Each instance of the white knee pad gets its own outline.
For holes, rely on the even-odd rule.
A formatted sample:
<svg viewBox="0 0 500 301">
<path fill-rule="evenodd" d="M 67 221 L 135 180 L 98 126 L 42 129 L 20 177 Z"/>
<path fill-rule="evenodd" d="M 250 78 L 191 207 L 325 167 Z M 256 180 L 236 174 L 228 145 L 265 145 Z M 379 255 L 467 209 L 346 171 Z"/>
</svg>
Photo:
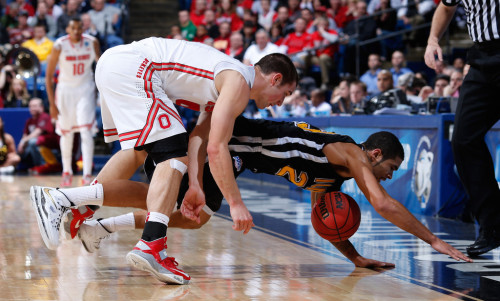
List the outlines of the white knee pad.
<svg viewBox="0 0 500 301">
<path fill-rule="evenodd" d="M 179 171 L 183 176 L 187 171 L 187 165 L 180 161 L 176 159 L 170 159 L 170 167 Z"/>
</svg>

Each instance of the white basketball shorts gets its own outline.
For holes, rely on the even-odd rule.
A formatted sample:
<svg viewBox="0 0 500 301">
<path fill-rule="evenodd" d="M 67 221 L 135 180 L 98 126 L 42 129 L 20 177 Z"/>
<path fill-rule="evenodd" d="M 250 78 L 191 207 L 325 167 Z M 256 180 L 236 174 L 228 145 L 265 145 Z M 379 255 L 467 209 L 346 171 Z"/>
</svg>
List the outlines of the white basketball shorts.
<svg viewBox="0 0 500 301">
<path fill-rule="evenodd" d="M 96 69 L 96 85 L 100 92 L 101 110 L 104 130 L 105 142 L 111 142 L 119 139 L 122 149 L 128 149 L 140 146 L 169 137 L 186 132 L 182 120 L 172 102 L 162 88 L 162 82 L 159 76 L 148 68 L 151 60 L 126 45 L 121 45 L 107 50 L 99 59 Z M 144 76 L 137 76 L 139 69 Z"/>
<path fill-rule="evenodd" d="M 95 85 L 93 81 L 90 81 L 86 83 L 78 86 L 71 86 L 64 83 L 59 83 L 56 88 L 55 95 L 55 99 L 59 114 L 56 126 L 56 132 L 60 135 L 72 132 L 79 132 L 82 128 L 86 128 L 94 132 L 97 130 L 96 123 L 96 96 Z"/>
</svg>

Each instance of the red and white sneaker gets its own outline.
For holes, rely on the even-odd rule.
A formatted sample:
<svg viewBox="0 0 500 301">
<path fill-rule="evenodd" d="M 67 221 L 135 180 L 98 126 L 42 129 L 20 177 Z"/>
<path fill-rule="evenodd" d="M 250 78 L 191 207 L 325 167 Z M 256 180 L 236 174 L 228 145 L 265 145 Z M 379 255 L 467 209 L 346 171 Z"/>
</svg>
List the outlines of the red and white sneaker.
<svg viewBox="0 0 500 301">
<path fill-rule="evenodd" d="M 85 220 L 90 220 L 94 214 L 100 207 L 96 205 L 84 205 L 86 206 L 81 206 L 77 208 L 71 208 L 63 219 L 63 227 L 64 231 L 62 232 L 65 239 L 71 239 L 75 238 L 77 234 L 80 227 Z"/>
<path fill-rule="evenodd" d="M 70 172 L 65 172 L 62 174 L 62 178 L 60 186 L 63 187 L 70 187 L 72 184 L 72 174 L 68 173 Z"/>
<path fill-rule="evenodd" d="M 188 284 L 191 279 L 189 275 L 180 269 L 177 268 L 178 264 L 173 257 L 167 257 L 166 246 L 167 237 L 164 237 L 151 242 L 147 242 L 141 239 L 136 245 L 132 251 L 127 254 L 126 258 L 129 264 L 138 269 L 152 273 L 159 281 L 171 284 Z"/>
</svg>

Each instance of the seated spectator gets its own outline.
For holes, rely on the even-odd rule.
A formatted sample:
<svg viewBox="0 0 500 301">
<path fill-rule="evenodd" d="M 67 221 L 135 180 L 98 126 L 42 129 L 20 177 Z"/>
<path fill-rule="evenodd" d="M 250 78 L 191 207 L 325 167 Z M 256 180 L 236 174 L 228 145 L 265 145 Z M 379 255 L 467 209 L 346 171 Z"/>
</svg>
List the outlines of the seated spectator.
<svg viewBox="0 0 500 301">
<path fill-rule="evenodd" d="M 95 26 L 100 35 L 105 41 L 104 49 L 110 48 L 115 46 L 123 44 L 123 41 L 116 33 L 115 29 L 120 19 L 120 9 L 114 6 L 106 4 L 106 0 L 92 0 L 91 4 L 93 8 L 89 10 L 88 13 L 91 18 L 92 22 Z"/>
<path fill-rule="evenodd" d="M 408 73 L 413 73 L 413 71 L 408 68 L 405 67 L 405 59 L 404 54 L 400 51 L 395 51 L 392 55 L 391 62 L 392 66 L 390 69 L 391 74 L 392 72 L 393 79 L 393 83 L 398 83 L 398 80 L 401 75 Z"/>
<path fill-rule="evenodd" d="M 28 16 L 34 16 L 35 14 L 35 10 L 34 8 L 28 1 L 24 0 L 16 0 L 14 1 L 17 5 L 19 10 L 23 10 L 27 12 L 28 14 Z M 6 9 L 5 14 L 9 14 L 10 12 L 11 7 L 7 5 Z"/>
<path fill-rule="evenodd" d="M 403 75 L 398 78 L 398 84 L 397 88 L 401 89 L 402 91 L 406 93 L 407 100 L 412 103 L 418 104 L 423 103 L 426 99 L 422 97 L 422 89 L 427 85 L 423 80 L 416 77 L 414 73 L 407 73 Z M 428 91 L 424 89 L 425 95 L 428 95 Z"/>
<path fill-rule="evenodd" d="M 282 31 L 280 34 L 281 36 L 285 36 L 294 31 L 294 24 L 290 19 L 289 10 L 287 6 L 280 6 L 278 8 L 275 20 L 273 20 L 273 24 L 278 24 Z M 275 43 L 274 40 L 273 43 Z"/>
<path fill-rule="evenodd" d="M 4 129 L 4 124 L 2 119 L 0 116 L 0 173 L 10 173 L 14 172 L 15 167 L 20 161 L 20 156 L 16 153 L 16 149 L 15 142 L 13 138 L 10 134 L 6 133 Z"/>
<path fill-rule="evenodd" d="M 236 8 L 234 4 L 233 4 L 231 0 L 222 0 L 218 7 L 218 11 L 216 19 L 216 23 L 220 25 L 225 22 L 229 22 L 231 32 L 237 31 L 241 30 L 243 26 L 243 22 L 240 17 L 236 13 Z"/>
<path fill-rule="evenodd" d="M 60 5 L 56 4 L 55 5 L 55 0 L 45 0 L 44 2 L 46 3 L 48 12 L 48 15 L 52 16 L 56 21 L 64 12 Z"/>
<path fill-rule="evenodd" d="M 21 157 L 22 168 L 25 169 L 33 167 L 33 171 L 36 173 L 60 172 L 62 170 L 60 165 L 50 149 L 59 149 L 59 136 L 55 133 L 53 123 L 52 125 L 50 115 L 44 112 L 42 100 L 38 98 L 34 98 L 29 101 L 29 109 L 31 116 L 26 122 L 21 140 L 18 145 L 17 150 Z"/>
<path fill-rule="evenodd" d="M 243 27 L 241 31 L 241 33 L 243 37 L 244 46 L 243 46 L 245 49 L 252 45 L 255 41 L 255 34 L 257 30 L 257 28 L 256 24 L 252 21 L 245 21 Z"/>
<path fill-rule="evenodd" d="M 271 28 L 276 12 L 272 9 L 270 0 L 260 0 L 262 1 L 257 1 L 260 3 L 261 9 L 258 13 L 258 24 L 264 28 L 265 30 L 269 32 Z"/>
<path fill-rule="evenodd" d="M 76 18 L 80 16 L 80 14 L 78 9 L 80 4 L 79 0 L 67 0 L 66 6 L 64 11 L 62 15 L 57 18 L 57 32 L 56 37 L 62 37 L 60 36 L 66 35 L 66 29 L 71 19 Z"/>
<path fill-rule="evenodd" d="M 170 28 L 170 32 L 167 36 L 167 38 L 172 39 L 176 35 L 181 35 L 182 37 L 180 26 L 178 25 L 172 25 Z"/>
<path fill-rule="evenodd" d="M 376 13 L 381 13 L 381 14 L 374 16 L 377 26 L 377 33 L 379 36 L 388 34 L 393 32 L 396 30 L 397 20 L 397 12 L 394 10 L 392 10 L 391 1 L 389 0 L 380 0 L 380 4 L 375 10 Z M 387 38 L 381 41 L 381 54 L 385 59 L 388 54 L 392 52 L 396 49 L 401 49 L 403 48 L 401 36 L 395 37 Z"/>
<path fill-rule="evenodd" d="M 92 21 L 91 16 L 87 13 L 83 13 L 80 18 L 82 22 L 82 32 L 89 35 L 94 37 L 98 40 L 100 45 L 103 46 L 100 48 L 103 48 L 105 44 L 106 44 L 101 35 L 100 35 Z"/>
<path fill-rule="evenodd" d="M 306 26 L 306 21 L 300 17 L 294 22 L 295 26 L 295 31 L 287 35 L 283 41 L 282 45 L 286 47 L 286 54 L 290 56 L 293 62 L 297 68 L 304 68 L 305 64 L 304 60 L 307 54 L 303 51 L 312 48 L 313 44 L 311 35 L 305 32 Z"/>
<path fill-rule="evenodd" d="M 6 11 L 6 13 L 1 17 L 0 22 L 7 31 L 9 31 L 13 28 L 17 27 L 18 23 L 18 16 L 20 9 L 18 3 L 14 2 L 12 2 L 7 6 Z"/>
<path fill-rule="evenodd" d="M 190 19 L 196 27 L 202 24 L 205 24 L 205 12 L 207 8 L 207 2 L 204 0 L 196 0 L 195 3 L 194 9 L 190 11 Z"/>
<path fill-rule="evenodd" d="M 363 113 L 363 108 L 364 108 L 367 96 L 367 88 L 365 84 L 363 82 L 359 81 L 355 81 L 350 84 L 349 91 L 351 103 L 352 104 L 351 109 L 352 107 L 351 113 Z"/>
<path fill-rule="evenodd" d="M 53 43 L 46 35 L 46 28 L 43 23 L 38 23 L 33 29 L 33 38 L 26 41 L 22 43 L 22 47 L 29 49 L 34 52 L 40 62 L 43 63 L 45 62 L 51 52 L 53 47 Z"/>
<path fill-rule="evenodd" d="M 465 65 L 465 63 L 463 59 L 459 57 L 458 57 L 454 59 L 453 63 L 453 67 L 458 70 L 463 70 Z"/>
<path fill-rule="evenodd" d="M 269 41 L 269 35 L 266 30 L 260 28 L 255 35 L 256 39 L 256 43 L 248 47 L 245 53 L 243 61 L 246 65 L 254 65 L 263 57 L 268 54 L 280 52 L 278 46 L 274 44 Z"/>
<path fill-rule="evenodd" d="M 302 8 L 301 11 L 301 16 L 306 22 L 306 32 L 310 34 L 311 34 L 316 31 L 315 21 L 313 12 L 310 9 L 306 8 Z M 327 29 L 328 27 L 329 23 L 328 25 L 327 23 Z"/>
<path fill-rule="evenodd" d="M 377 76 L 380 71 L 381 64 L 380 55 L 376 54 L 370 54 L 368 58 L 368 70 L 359 78 L 366 86 L 368 95 L 371 96 L 378 94 L 380 92 L 377 87 Z"/>
<path fill-rule="evenodd" d="M 201 24 L 197 26 L 197 31 L 195 36 L 193 39 L 194 43 L 195 42 L 205 43 L 206 39 L 211 39 L 211 38 L 208 34 L 206 26 L 202 24 Z"/>
<path fill-rule="evenodd" d="M 48 7 L 46 2 L 38 2 L 36 13 L 36 15 L 28 18 L 28 25 L 34 28 L 38 24 L 42 24 L 45 28 L 46 35 L 49 39 L 53 39 L 56 37 L 57 29 L 57 19 L 51 15 L 50 15 L 48 11 Z"/>
<path fill-rule="evenodd" d="M 460 88 L 463 82 L 463 72 L 461 71 L 456 70 L 451 74 L 450 78 L 450 82 L 448 86 L 444 89 L 444 96 L 459 97 L 459 94 Z"/>
<path fill-rule="evenodd" d="M 225 52 L 226 50 L 229 46 L 229 41 L 231 33 L 231 30 L 230 25 L 228 22 L 224 22 L 219 25 L 219 29 L 220 35 L 215 39 L 214 40 L 214 47 L 219 50 Z"/>
<path fill-rule="evenodd" d="M 321 16 L 316 18 L 315 22 L 318 29 L 312 35 L 313 46 L 317 49 L 313 55 L 308 56 L 312 64 L 319 65 L 321 73 L 321 89 L 328 90 L 330 83 L 330 74 L 333 64 L 334 55 L 335 55 L 338 49 L 338 45 L 333 43 L 338 42 L 338 33 L 334 30 L 328 28 L 328 20 L 324 17 Z M 307 64 L 307 69 L 309 69 L 309 64 Z"/>
<path fill-rule="evenodd" d="M 9 43 L 13 45 L 19 45 L 23 43 L 23 42 L 32 38 L 33 36 L 33 28 L 28 25 L 27 21 L 28 15 L 29 17 L 28 12 L 24 11 L 20 11 L 18 17 L 18 22 L 17 26 L 8 30 L 9 34 Z"/>
<path fill-rule="evenodd" d="M 225 53 L 231 57 L 232 57 L 240 61 L 242 61 L 245 53 L 245 50 L 243 46 L 243 36 L 238 32 L 234 32 L 231 34 L 230 41 L 230 46 L 227 48 Z"/>
<path fill-rule="evenodd" d="M 30 96 L 27 90 L 26 83 L 22 78 L 13 78 L 12 83 L 10 86 L 9 92 L 4 102 L 4 108 L 28 107 L 28 103 L 30 98 Z"/>
<path fill-rule="evenodd" d="M 394 88 L 393 76 L 391 72 L 388 70 L 383 69 L 382 71 L 381 69 L 377 76 L 377 88 L 380 94 Z"/>
<path fill-rule="evenodd" d="M 359 56 L 356 56 L 356 42 L 368 40 L 377 36 L 377 24 L 373 18 L 363 18 L 367 16 L 366 7 L 367 5 L 365 1 L 360 0 L 349 5 L 354 5 L 355 9 L 353 13 L 354 19 L 346 24 L 344 28 L 344 38 L 341 42 L 344 44 L 342 53 L 344 58 L 343 72 L 352 74 L 356 74 L 356 60 L 359 60 L 360 66 L 360 71 L 368 69 L 366 65 L 370 53 L 378 53 L 380 52 L 378 43 L 372 43 L 359 47 Z M 363 30 L 356 31 L 357 26 Z"/>
<path fill-rule="evenodd" d="M 276 45 L 281 48 L 280 52 L 283 53 L 287 52 L 286 51 L 286 48 L 282 47 L 281 46 L 283 42 L 284 38 L 282 34 L 282 29 L 280 24 L 278 23 L 273 23 L 270 33 L 270 42 Z"/>
<path fill-rule="evenodd" d="M 189 16 L 189 12 L 186 10 L 180 10 L 178 14 L 178 18 L 182 35 L 185 40 L 191 41 L 193 40 L 195 35 L 196 35 L 197 28 L 196 27 L 190 19 Z"/>
<path fill-rule="evenodd" d="M 301 6 L 300 8 L 301 1 L 299 0 L 288 0 L 288 10 L 290 21 L 294 23 L 296 19 L 300 17 L 301 13 Z"/>
<path fill-rule="evenodd" d="M 450 81 L 450 77 L 446 75 L 442 74 L 437 76 L 436 75 L 433 92 L 430 96 L 434 96 L 443 97 L 445 88 L 449 85 Z"/>
<path fill-rule="evenodd" d="M 398 18 L 409 28 L 415 27 L 424 23 L 430 20 L 436 5 L 433 0 L 421 0 L 417 1 L 411 0 L 401 0 L 401 6 L 397 13 Z M 418 30 L 414 30 L 409 32 L 407 36 L 407 40 L 410 46 L 414 47 L 415 46 L 425 45 L 427 38 L 428 33 L 424 30 L 420 29 Z"/>
<path fill-rule="evenodd" d="M 314 89 L 311 93 L 311 105 L 309 109 L 308 115 L 311 116 L 318 117 L 323 116 L 327 116 L 331 115 L 332 111 L 332 107 L 331 106 L 327 101 L 326 103 L 326 91 L 321 89 Z"/>
<path fill-rule="evenodd" d="M 293 97 L 291 101 L 290 116 L 295 117 L 305 117 L 307 114 L 309 110 L 308 98 L 306 93 L 303 91 L 297 90 L 293 93 Z"/>
<path fill-rule="evenodd" d="M 206 26 L 208 33 L 209 36 L 213 39 L 217 38 L 220 34 L 219 31 L 219 27 L 216 23 L 215 13 L 213 10 L 207 9 L 204 13 L 204 20 L 203 24 Z"/>
<path fill-rule="evenodd" d="M 350 87 L 351 79 L 343 79 L 336 88 L 335 88 L 330 101 L 332 108 L 332 112 L 335 114 L 351 114 L 353 110 L 353 106 L 350 97 Z"/>
</svg>

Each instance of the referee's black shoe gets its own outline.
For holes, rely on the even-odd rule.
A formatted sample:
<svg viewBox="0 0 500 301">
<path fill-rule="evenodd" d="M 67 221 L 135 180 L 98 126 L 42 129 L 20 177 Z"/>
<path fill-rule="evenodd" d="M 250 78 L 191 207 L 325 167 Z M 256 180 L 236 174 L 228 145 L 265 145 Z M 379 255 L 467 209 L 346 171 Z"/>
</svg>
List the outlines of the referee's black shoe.
<svg viewBox="0 0 500 301">
<path fill-rule="evenodd" d="M 467 252 L 470 257 L 474 257 L 488 252 L 500 246 L 500 231 L 496 230 L 480 230 L 479 236 L 473 244 L 469 245 L 466 249 Z"/>
</svg>

